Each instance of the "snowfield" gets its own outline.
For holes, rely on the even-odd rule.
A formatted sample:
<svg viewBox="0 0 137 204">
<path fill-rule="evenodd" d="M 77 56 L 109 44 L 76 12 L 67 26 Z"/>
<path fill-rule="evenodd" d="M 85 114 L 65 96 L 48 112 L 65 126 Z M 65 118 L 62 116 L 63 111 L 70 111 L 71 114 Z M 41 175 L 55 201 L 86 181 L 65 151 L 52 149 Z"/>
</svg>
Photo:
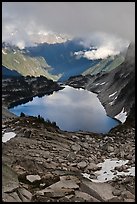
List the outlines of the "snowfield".
<svg viewBox="0 0 137 204">
<path fill-rule="evenodd" d="M 96 166 L 102 167 L 101 170 L 95 172 L 96 175 L 97 173 L 97 179 L 92 179 L 90 178 L 90 174 L 84 173 L 82 173 L 83 177 L 87 178 L 93 182 L 97 182 L 95 183 L 102 182 L 106 182 L 113 179 L 115 177 L 119 175 L 128 175 L 135 176 L 135 167 L 133 167 L 126 169 L 129 171 L 125 172 L 124 171 L 120 172 L 116 170 L 115 169 L 116 174 L 115 174 L 113 170 L 116 168 L 114 167 L 116 167 L 124 165 L 128 163 L 128 160 L 122 160 L 114 159 L 116 160 L 107 159 L 102 163 L 100 163 Z"/>
<path fill-rule="evenodd" d="M 127 116 L 127 112 L 124 112 L 124 107 L 121 112 L 114 117 L 115 118 L 119 120 L 123 123 L 126 121 Z"/>
<path fill-rule="evenodd" d="M 4 133 L 2 137 L 2 142 L 4 143 L 10 140 L 10 139 L 15 137 L 16 135 L 16 133 L 12 132 L 6 132 L 8 133 Z"/>
</svg>

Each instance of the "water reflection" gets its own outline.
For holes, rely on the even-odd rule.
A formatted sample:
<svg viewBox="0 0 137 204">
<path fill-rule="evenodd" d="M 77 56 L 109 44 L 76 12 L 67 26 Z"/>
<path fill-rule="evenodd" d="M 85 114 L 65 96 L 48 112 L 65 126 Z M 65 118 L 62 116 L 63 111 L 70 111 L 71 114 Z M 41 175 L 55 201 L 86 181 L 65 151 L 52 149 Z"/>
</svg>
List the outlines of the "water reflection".
<svg viewBox="0 0 137 204">
<path fill-rule="evenodd" d="M 28 115 L 31 115 L 36 116 L 40 115 L 46 119 L 48 119 L 51 121 L 56 121 L 57 125 L 63 130 L 72 131 L 79 131 L 77 130 L 90 131 L 100 133 L 104 133 L 109 131 L 112 127 L 115 127 L 118 123 L 119 122 L 107 116 L 104 108 L 101 104 L 95 93 L 92 93 L 86 90 L 80 89 L 75 89 L 67 85 L 64 89 L 57 92 L 55 92 L 51 95 L 46 95 L 41 98 L 37 97 L 34 98 L 33 101 L 28 102 L 28 103 L 17 106 L 9 110 L 18 115 L 22 112 L 23 112 Z"/>
</svg>

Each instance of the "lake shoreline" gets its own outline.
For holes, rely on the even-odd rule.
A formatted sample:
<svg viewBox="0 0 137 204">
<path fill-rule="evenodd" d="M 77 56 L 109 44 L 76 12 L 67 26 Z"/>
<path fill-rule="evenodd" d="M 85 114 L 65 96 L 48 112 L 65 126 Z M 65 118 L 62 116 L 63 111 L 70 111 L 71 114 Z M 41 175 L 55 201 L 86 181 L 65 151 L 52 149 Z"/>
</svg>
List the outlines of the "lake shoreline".
<svg viewBox="0 0 137 204">
<path fill-rule="evenodd" d="M 83 89 L 74 88 L 70 86 L 61 86 L 62 90 L 60 90 L 50 94 L 46 94 L 40 98 L 40 96 L 32 97 L 30 101 L 26 100 L 23 100 L 13 104 L 17 106 L 12 107 L 11 105 L 10 111 L 19 116 L 22 112 L 26 115 L 38 116 L 38 115 L 42 116 L 46 120 L 55 121 L 62 131 L 73 131 L 75 132 L 80 130 L 83 131 L 87 131 L 99 133 L 107 133 L 110 129 L 115 127 L 115 126 L 119 125 L 119 121 L 112 118 L 106 115 L 106 112 L 104 108 L 97 97 L 97 94 L 91 92 Z"/>
</svg>

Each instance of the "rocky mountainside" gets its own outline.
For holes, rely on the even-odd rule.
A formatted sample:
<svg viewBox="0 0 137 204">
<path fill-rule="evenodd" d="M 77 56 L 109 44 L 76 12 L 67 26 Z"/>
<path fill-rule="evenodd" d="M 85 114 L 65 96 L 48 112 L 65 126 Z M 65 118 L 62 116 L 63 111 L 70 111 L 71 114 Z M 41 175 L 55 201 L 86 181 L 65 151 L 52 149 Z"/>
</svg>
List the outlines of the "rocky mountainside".
<svg viewBox="0 0 137 204">
<path fill-rule="evenodd" d="M 124 62 L 124 56 L 121 55 L 123 54 L 121 54 L 114 56 L 110 56 L 105 59 L 102 59 L 100 62 L 86 70 L 86 71 L 81 74 L 84 75 L 84 76 L 89 74 L 91 75 L 95 75 L 101 72 L 106 73 L 104 72 L 108 72 L 114 69 Z"/>
<path fill-rule="evenodd" d="M 90 60 L 86 58 L 80 57 L 82 58 L 78 58 L 74 53 L 82 50 L 85 50 L 85 47 L 80 43 L 80 39 L 71 39 L 73 40 L 69 40 L 63 43 L 50 44 L 46 43 L 38 44 L 37 46 L 31 47 L 27 47 L 26 50 L 28 50 L 30 54 L 31 57 L 43 57 L 47 62 L 53 69 L 49 71 L 51 72 L 49 73 L 56 75 L 61 74 L 60 81 L 63 81 L 67 79 L 71 76 L 76 76 L 74 75 L 80 74 L 87 69 L 93 65 L 95 65 L 99 60 Z M 89 50 L 91 48 L 86 48 L 86 50 Z"/>
<path fill-rule="evenodd" d="M 46 61 L 43 57 L 33 57 L 29 56 L 29 53 L 23 50 L 22 50 L 15 46 L 10 45 L 6 43 L 3 43 L 2 46 L 2 65 L 7 68 L 7 69 L 16 71 L 22 75 L 23 76 L 28 76 L 26 75 L 33 76 L 44 76 L 50 79 L 54 80 L 58 80 L 59 76 L 55 75 L 49 74 L 49 70 L 52 69 L 51 66 L 48 65 Z"/>
<path fill-rule="evenodd" d="M 117 117 L 119 120 L 124 114 L 126 118 L 130 113 L 131 107 L 133 110 L 132 105 L 134 108 L 135 98 L 135 46 L 134 44 L 130 44 L 129 48 L 128 48 L 125 60 L 122 64 L 108 73 L 101 73 L 101 72 L 96 75 L 91 75 L 71 77 L 66 83 L 67 84 L 74 87 L 82 87 L 90 91 L 92 91 L 98 93 L 98 96 L 102 104 L 105 108 L 108 115 L 112 117 Z M 121 115 L 117 114 L 121 113 Z"/>
<path fill-rule="evenodd" d="M 2 44 L 2 65 L 11 70 L 15 70 L 24 76 L 38 76 L 42 75 L 49 79 L 63 81 L 67 79 L 71 76 L 73 76 L 81 74 L 86 75 L 88 74 L 95 75 L 101 72 L 108 72 L 113 69 L 120 65 L 124 60 L 123 54 L 115 56 L 110 56 L 106 59 L 100 59 L 92 60 L 75 53 L 84 53 L 91 50 L 95 48 L 91 46 L 86 48 L 82 43 L 82 39 L 77 38 L 58 43 L 58 42 L 54 43 L 50 43 L 46 42 L 42 43 L 38 43 L 30 47 L 25 47 L 23 50 L 15 46 L 5 43 Z"/>
<path fill-rule="evenodd" d="M 17 77 L 3 78 L 2 81 L 2 106 L 6 107 L 8 108 L 13 106 L 16 104 L 20 104 L 25 103 L 30 100 L 35 96 L 41 96 L 45 94 L 49 94 L 55 91 L 62 89 L 62 87 L 60 87 L 60 85 L 53 81 L 41 76 L 39 77 L 35 77 L 25 76 L 27 77 L 20 76 L 22 77 Z"/>
</svg>

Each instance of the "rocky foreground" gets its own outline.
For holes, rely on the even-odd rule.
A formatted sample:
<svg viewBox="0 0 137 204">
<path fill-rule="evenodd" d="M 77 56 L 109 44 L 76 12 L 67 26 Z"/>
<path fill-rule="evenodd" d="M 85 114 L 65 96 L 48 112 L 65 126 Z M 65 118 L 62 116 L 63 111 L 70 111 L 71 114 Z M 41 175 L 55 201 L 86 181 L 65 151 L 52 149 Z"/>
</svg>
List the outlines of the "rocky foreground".
<svg viewBox="0 0 137 204">
<path fill-rule="evenodd" d="M 98 134 L 86 132 L 66 132 L 62 131 L 57 127 L 39 120 L 34 117 L 24 117 L 7 118 L 2 121 L 2 126 L 3 138 L 6 132 L 9 133 L 16 134 L 16 136 L 8 141 L 2 143 L 2 198 L 3 202 L 83 202 L 135 202 L 135 179 L 134 175 L 135 161 L 135 127 L 127 123 L 120 125 L 113 129 L 107 134 Z M 116 161 L 117 165 L 109 171 L 107 167 L 105 170 L 102 164 L 99 164 L 105 162 Z M 123 160 L 123 164 L 119 162 Z"/>
</svg>

